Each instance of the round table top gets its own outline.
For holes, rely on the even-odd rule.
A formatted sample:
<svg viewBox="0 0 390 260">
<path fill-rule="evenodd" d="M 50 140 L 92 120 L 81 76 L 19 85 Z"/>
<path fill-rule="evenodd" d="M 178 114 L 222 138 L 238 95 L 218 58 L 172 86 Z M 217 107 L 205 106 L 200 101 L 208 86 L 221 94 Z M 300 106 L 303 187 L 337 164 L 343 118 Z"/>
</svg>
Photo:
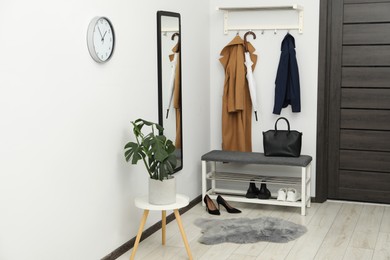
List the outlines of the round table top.
<svg viewBox="0 0 390 260">
<path fill-rule="evenodd" d="M 141 209 L 148 210 L 172 210 L 181 208 L 187 206 L 189 203 L 189 199 L 187 196 L 180 194 L 176 194 L 176 203 L 164 205 L 158 205 L 150 204 L 148 200 L 148 195 L 147 195 L 140 197 L 135 198 L 134 202 L 136 207 Z"/>
</svg>

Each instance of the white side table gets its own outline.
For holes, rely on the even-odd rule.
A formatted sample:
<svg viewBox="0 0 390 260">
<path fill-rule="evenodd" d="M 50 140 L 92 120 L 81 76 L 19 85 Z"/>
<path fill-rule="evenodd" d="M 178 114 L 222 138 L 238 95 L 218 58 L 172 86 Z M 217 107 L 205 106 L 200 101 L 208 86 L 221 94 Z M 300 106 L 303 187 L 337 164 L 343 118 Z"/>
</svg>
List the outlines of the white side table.
<svg viewBox="0 0 390 260">
<path fill-rule="evenodd" d="M 150 210 L 162 210 L 162 245 L 165 245 L 166 235 L 166 210 L 173 210 L 177 221 L 186 250 L 190 260 L 193 259 L 183 226 L 181 218 L 178 209 L 185 207 L 189 204 L 189 198 L 186 196 L 177 193 L 176 198 L 176 203 L 172 204 L 164 205 L 153 205 L 148 202 L 148 196 L 139 197 L 135 198 L 135 205 L 136 207 L 144 210 L 144 212 L 139 228 L 134 246 L 130 258 L 130 260 L 134 259 L 136 251 L 138 247 L 144 226 L 145 224 Z"/>
</svg>

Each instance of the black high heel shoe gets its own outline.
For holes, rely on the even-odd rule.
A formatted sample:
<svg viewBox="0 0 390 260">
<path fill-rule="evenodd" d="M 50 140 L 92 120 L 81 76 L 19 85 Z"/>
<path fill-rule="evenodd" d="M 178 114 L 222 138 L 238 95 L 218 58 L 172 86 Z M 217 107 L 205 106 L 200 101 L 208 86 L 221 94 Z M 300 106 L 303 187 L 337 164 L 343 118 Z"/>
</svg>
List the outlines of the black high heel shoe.
<svg viewBox="0 0 390 260">
<path fill-rule="evenodd" d="M 214 203 L 208 195 L 205 195 L 204 200 L 205 205 L 206 203 L 206 210 L 209 214 L 216 215 L 220 215 L 220 213 L 219 209 L 217 209 Z"/>
<path fill-rule="evenodd" d="M 234 208 L 227 203 L 220 195 L 218 195 L 217 199 L 218 207 L 219 210 L 221 204 L 222 205 L 223 205 L 229 214 L 230 213 L 241 213 L 241 211 L 235 208 Z"/>
</svg>

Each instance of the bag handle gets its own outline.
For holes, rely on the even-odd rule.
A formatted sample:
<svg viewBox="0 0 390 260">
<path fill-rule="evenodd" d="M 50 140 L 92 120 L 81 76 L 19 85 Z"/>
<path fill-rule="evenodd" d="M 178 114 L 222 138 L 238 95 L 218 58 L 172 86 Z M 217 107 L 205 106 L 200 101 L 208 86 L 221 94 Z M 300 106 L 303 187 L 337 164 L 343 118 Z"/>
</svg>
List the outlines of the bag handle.
<svg viewBox="0 0 390 260">
<path fill-rule="evenodd" d="M 284 117 L 279 117 L 275 123 L 275 130 L 277 133 L 277 124 L 280 119 L 282 119 L 286 121 L 288 128 L 288 132 L 290 132 L 290 125 L 288 120 Z"/>
</svg>

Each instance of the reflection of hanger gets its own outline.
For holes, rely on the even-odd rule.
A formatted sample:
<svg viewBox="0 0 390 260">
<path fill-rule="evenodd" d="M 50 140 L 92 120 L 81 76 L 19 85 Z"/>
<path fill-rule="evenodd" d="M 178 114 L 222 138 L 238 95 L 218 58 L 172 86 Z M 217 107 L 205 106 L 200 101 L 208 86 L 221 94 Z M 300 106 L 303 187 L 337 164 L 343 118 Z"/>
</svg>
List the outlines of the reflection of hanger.
<svg viewBox="0 0 390 260">
<path fill-rule="evenodd" d="M 180 40 L 180 34 L 176 32 L 177 33 L 175 33 L 171 36 L 171 40 L 174 40 L 175 37 L 178 36 Z"/>
<path fill-rule="evenodd" d="M 173 59 L 171 62 L 171 73 L 169 86 L 170 90 L 169 92 L 170 94 L 169 103 L 167 109 L 166 115 L 166 119 L 168 119 L 170 107 L 171 107 L 172 102 L 174 94 L 175 84 L 176 70 L 178 55 L 178 53 L 174 53 Z"/>
<path fill-rule="evenodd" d="M 245 51 L 248 52 L 247 43 L 247 37 L 249 34 L 253 36 L 253 39 L 256 39 L 256 34 L 254 32 L 250 31 L 249 31 L 245 33 L 244 36 L 244 41 Z"/>
<path fill-rule="evenodd" d="M 178 38 L 178 43 L 177 41 L 178 45 L 178 53 L 180 50 L 180 34 L 176 32 L 177 33 L 175 33 L 171 36 L 171 40 L 174 40 L 177 35 Z"/>
</svg>

